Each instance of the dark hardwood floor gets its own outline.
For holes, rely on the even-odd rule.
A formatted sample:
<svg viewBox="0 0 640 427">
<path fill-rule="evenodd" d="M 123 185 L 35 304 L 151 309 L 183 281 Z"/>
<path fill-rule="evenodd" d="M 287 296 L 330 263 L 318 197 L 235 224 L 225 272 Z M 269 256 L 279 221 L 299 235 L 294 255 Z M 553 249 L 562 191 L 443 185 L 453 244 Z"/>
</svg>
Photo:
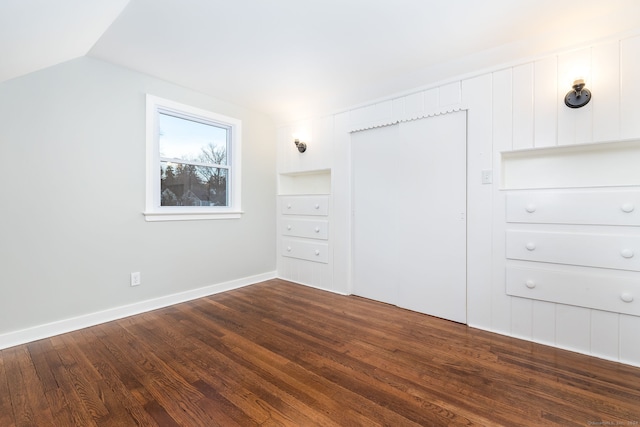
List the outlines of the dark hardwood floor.
<svg viewBox="0 0 640 427">
<path fill-rule="evenodd" d="M 0 426 L 254 426 L 329 426 L 442 426 L 446 425 L 521 426 L 555 425 L 570 426 L 631 426 L 640 424 L 640 369 L 469 328 L 465 326 L 357 297 L 345 297 L 278 280 L 271 281 L 40 341 L 0 351 Z"/>
</svg>

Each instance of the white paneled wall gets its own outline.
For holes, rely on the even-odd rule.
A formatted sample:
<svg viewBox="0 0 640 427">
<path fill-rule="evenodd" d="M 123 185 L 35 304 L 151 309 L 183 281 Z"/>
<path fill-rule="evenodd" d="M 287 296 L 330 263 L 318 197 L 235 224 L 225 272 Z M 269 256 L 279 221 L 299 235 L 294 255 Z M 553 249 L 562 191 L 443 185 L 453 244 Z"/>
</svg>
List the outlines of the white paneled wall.
<svg viewBox="0 0 640 427">
<path fill-rule="evenodd" d="M 640 86 L 635 81 L 640 74 L 640 36 L 635 36 L 546 57 L 411 94 L 380 102 L 332 116 L 293 124 L 280 129 L 279 172 L 331 169 L 332 179 L 331 239 L 334 257 L 329 264 L 330 271 L 313 271 L 317 266 L 279 263 L 281 276 L 336 292 L 350 293 L 351 261 L 351 235 L 350 132 L 463 109 L 468 111 L 468 322 L 471 326 L 600 357 L 640 366 L 640 317 L 507 295 L 505 287 L 505 211 L 506 197 L 501 188 L 501 152 L 516 150 L 640 138 L 640 108 L 635 104 L 640 97 Z M 593 95 L 592 102 L 580 109 L 569 109 L 564 104 L 564 97 L 576 77 L 584 77 Z M 309 132 L 309 151 L 300 156 L 294 148 L 291 135 L 296 132 Z M 493 184 L 481 184 L 482 170 L 493 171 Z"/>
</svg>

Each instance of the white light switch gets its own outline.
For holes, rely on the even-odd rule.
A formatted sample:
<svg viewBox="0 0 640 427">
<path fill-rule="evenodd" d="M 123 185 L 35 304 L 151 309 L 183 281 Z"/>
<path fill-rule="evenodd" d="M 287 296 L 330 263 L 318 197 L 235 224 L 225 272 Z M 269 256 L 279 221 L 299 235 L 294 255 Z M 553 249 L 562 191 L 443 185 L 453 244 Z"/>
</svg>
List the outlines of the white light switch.
<svg viewBox="0 0 640 427">
<path fill-rule="evenodd" d="M 492 182 L 492 170 L 482 170 L 482 184 L 491 184 Z"/>
</svg>

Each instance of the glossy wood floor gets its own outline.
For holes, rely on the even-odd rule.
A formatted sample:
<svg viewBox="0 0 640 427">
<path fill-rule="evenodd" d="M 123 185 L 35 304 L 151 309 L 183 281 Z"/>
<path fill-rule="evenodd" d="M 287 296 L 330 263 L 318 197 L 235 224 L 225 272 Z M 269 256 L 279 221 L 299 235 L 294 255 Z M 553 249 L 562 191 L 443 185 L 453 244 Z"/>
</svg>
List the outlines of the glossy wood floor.
<svg viewBox="0 0 640 427">
<path fill-rule="evenodd" d="M 233 426 L 272 425 L 301 426 L 408 426 L 481 425 L 485 426 L 592 425 L 640 425 L 640 369 L 496 335 L 357 297 L 340 296 L 278 280 L 268 282 L 0 351 L 0 426 Z"/>
</svg>

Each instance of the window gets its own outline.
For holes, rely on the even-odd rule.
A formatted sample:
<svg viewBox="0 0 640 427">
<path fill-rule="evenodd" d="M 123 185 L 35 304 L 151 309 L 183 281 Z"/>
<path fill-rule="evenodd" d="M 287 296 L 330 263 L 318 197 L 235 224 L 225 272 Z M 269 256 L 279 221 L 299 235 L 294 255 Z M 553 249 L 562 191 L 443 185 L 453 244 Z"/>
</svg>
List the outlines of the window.
<svg viewBox="0 0 640 427">
<path fill-rule="evenodd" d="M 145 217 L 147 221 L 240 218 L 240 168 L 241 120 L 228 117 L 156 97 L 147 94 L 147 190 Z"/>
</svg>

